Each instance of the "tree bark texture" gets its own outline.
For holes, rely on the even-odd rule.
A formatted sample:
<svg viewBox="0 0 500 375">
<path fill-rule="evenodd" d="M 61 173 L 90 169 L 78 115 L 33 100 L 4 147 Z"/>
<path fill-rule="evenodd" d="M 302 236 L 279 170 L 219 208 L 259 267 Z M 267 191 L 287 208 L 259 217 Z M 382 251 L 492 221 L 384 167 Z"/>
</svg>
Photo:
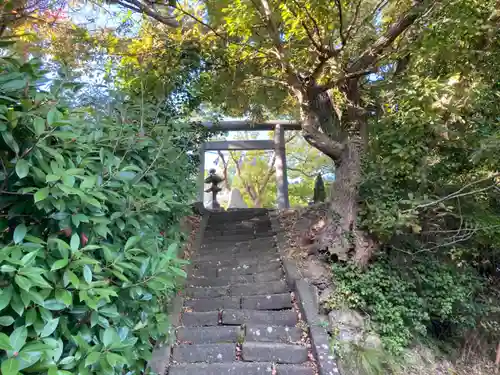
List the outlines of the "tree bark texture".
<svg viewBox="0 0 500 375">
<path fill-rule="evenodd" d="M 347 109 L 339 116 L 329 98 L 325 100 L 324 92 L 317 94 L 313 89 L 298 98 L 302 97 L 302 116 L 304 137 L 311 145 L 321 150 L 333 160 L 336 166 L 335 179 L 330 191 L 330 208 L 331 214 L 322 231 L 317 235 L 315 247 L 317 251 L 327 249 L 329 253 L 341 260 L 347 260 L 351 258 L 360 265 L 365 265 L 369 260 L 373 252 L 372 243 L 358 230 L 356 225 L 359 209 L 358 196 L 362 170 L 361 162 L 365 151 L 368 138 L 366 112 L 362 106 L 357 78 L 347 81 L 342 90 L 348 102 Z"/>
</svg>

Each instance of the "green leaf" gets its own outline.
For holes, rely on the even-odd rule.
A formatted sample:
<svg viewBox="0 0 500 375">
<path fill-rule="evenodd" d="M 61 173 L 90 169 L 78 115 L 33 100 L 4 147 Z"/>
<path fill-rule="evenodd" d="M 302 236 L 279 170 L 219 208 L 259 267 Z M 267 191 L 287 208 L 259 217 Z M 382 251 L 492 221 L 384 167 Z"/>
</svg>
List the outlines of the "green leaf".
<svg viewBox="0 0 500 375">
<path fill-rule="evenodd" d="M 127 364 L 127 360 L 122 356 L 119 355 L 111 352 L 108 352 L 106 355 L 106 359 L 109 364 L 113 367 L 117 365 L 123 365 Z"/>
<path fill-rule="evenodd" d="M 19 371 L 19 360 L 15 358 L 11 358 L 1 363 L 3 364 L 1 365 L 2 375 L 17 375 Z"/>
<path fill-rule="evenodd" d="M 16 154 L 16 155 L 19 154 L 20 148 L 19 150 L 19 146 L 17 143 L 14 139 L 11 133 L 7 131 L 4 131 L 1 133 L 5 143 L 13 150 Z"/>
<path fill-rule="evenodd" d="M 62 302 L 67 306 L 70 306 L 72 303 L 72 294 L 68 291 L 64 289 L 57 289 L 55 293 L 55 295 L 56 299 Z"/>
<path fill-rule="evenodd" d="M 36 251 L 31 251 L 31 252 L 27 254 L 22 257 L 20 262 L 22 266 L 27 266 L 37 257 L 38 251 L 39 250 L 34 250 Z"/>
<path fill-rule="evenodd" d="M 47 117 L 47 122 L 49 126 L 51 126 L 62 117 L 60 112 L 57 110 L 58 109 L 54 107 L 48 112 Z"/>
<path fill-rule="evenodd" d="M 47 187 L 44 188 L 40 189 L 35 193 L 34 197 L 35 203 L 41 201 L 45 199 L 49 196 L 50 189 Z"/>
<path fill-rule="evenodd" d="M 80 189 L 89 189 L 93 188 L 97 181 L 97 176 L 89 176 L 84 178 L 80 185 Z"/>
<path fill-rule="evenodd" d="M 0 350 L 13 350 L 13 349 L 11 345 L 9 337 L 5 334 L 4 333 L 0 333 Z"/>
<path fill-rule="evenodd" d="M 125 250 L 127 250 L 131 248 L 141 240 L 141 237 L 139 236 L 133 236 L 128 239 L 125 245 Z"/>
<path fill-rule="evenodd" d="M 31 325 L 35 322 L 37 318 L 37 314 L 35 309 L 33 308 L 27 311 L 25 315 L 25 325 L 27 326 Z"/>
<path fill-rule="evenodd" d="M 45 324 L 45 325 L 41 333 L 40 332 L 40 337 L 43 338 L 49 336 L 55 331 L 57 327 L 59 322 L 59 318 L 54 319 L 50 320 Z"/>
<path fill-rule="evenodd" d="M 168 246 L 168 247 L 166 255 L 169 259 L 173 259 L 176 258 L 177 251 L 178 247 L 178 243 L 176 242 L 173 243 Z"/>
<path fill-rule="evenodd" d="M 92 272 L 89 266 L 87 265 L 86 264 L 83 268 L 83 273 L 85 281 L 89 284 L 92 282 Z"/>
<path fill-rule="evenodd" d="M 65 309 L 67 306 L 62 302 L 58 301 L 54 299 L 50 299 L 52 300 L 46 300 L 44 303 L 44 308 L 48 309 L 49 310 L 57 311 Z"/>
<path fill-rule="evenodd" d="M 39 136 L 43 134 L 45 130 L 45 121 L 43 118 L 37 117 L 36 117 L 33 122 L 35 134 L 37 136 Z"/>
<path fill-rule="evenodd" d="M 72 251 L 75 252 L 79 249 L 80 243 L 80 239 L 78 233 L 74 233 L 71 238 L 70 244 L 71 248 Z"/>
<path fill-rule="evenodd" d="M 76 274 L 69 270 L 67 271 L 66 271 L 68 275 L 69 280 L 73 286 L 77 289 L 79 288 L 80 281 L 76 275 Z"/>
<path fill-rule="evenodd" d="M 19 352 L 25 344 L 26 342 L 27 336 L 27 332 L 28 334 L 26 327 L 19 327 L 12 332 L 9 339 L 11 345 L 13 349 L 12 350 Z"/>
<path fill-rule="evenodd" d="M 101 204 L 100 203 L 97 199 L 91 197 L 85 196 L 87 197 L 82 197 L 82 201 L 83 201 L 88 204 L 98 208 L 101 208 Z"/>
<path fill-rule="evenodd" d="M 68 258 L 63 258 L 65 259 L 61 259 L 53 263 L 52 268 L 51 266 L 51 271 L 54 271 L 63 268 L 67 266 L 69 261 Z"/>
<path fill-rule="evenodd" d="M 23 347 L 22 352 L 26 353 L 39 352 L 44 351 L 48 349 L 54 349 L 54 347 L 45 343 L 37 341 L 32 341 L 28 343 Z"/>
<path fill-rule="evenodd" d="M 29 290 L 32 286 L 32 285 L 31 281 L 27 278 L 23 276 L 19 275 L 16 275 L 15 277 L 15 281 L 18 286 L 22 289 L 29 291 Z"/>
<path fill-rule="evenodd" d="M 25 224 L 23 223 L 19 225 L 15 228 L 15 230 L 13 236 L 14 243 L 16 243 L 17 244 L 22 242 L 27 233 L 27 228 Z"/>
<path fill-rule="evenodd" d="M 7 273 L 12 272 L 14 272 L 18 269 L 13 266 L 9 265 L 2 265 L 0 268 L 0 272 Z"/>
<path fill-rule="evenodd" d="M 49 174 L 45 176 L 46 183 L 48 183 L 58 181 L 62 178 L 61 177 L 57 175 L 53 174 Z"/>
<path fill-rule="evenodd" d="M 100 352 L 91 352 L 87 357 L 85 361 L 85 367 L 90 366 L 98 362 L 99 358 L 100 358 L 101 354 Z"/>
<path fill-rule="evenodd" d="M 10 285 L 8 287 L 0 289 L 0 311 L 2 310 L 9 305 L 12 298 L 13 292 L 13 287 L 14 286 Z"/>
<path fill-rule="evenodd" d="M 29 163 L 24 159 L 19 159 L 16 164 L 15 170 L 20 179 L 21 179 L 27 176 L 29 172 Z"/>
<path fill-rule="evenodd" d="M 0 325 L 5 326 L 9 326 L 13 324 L 15 320 L 14 319 L 13 317 L 9 316 L 0 316 Z"/>
<path fill-rule="evenodd" d="M 120 340 L 115 328 L 111 327 L 107 328 L 106 328 L 104 332 L 102 341 L 105 347 L 110 347 L 113 343 L 120 342 Z"/>
</svg>

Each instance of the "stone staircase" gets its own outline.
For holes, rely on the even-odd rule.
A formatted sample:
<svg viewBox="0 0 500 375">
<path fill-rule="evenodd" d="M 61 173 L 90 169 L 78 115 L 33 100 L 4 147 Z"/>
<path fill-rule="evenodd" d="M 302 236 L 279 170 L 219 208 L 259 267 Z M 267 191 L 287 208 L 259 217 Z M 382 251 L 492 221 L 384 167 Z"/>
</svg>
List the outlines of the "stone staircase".
<svg viewBox="0 0 500 375">
<path fill-rule="evenodd" d="M 267 211 L 263 210 L 250 209 L 211 214 L 199 252 L 193 255 L 191 271 L 188 277 L 180 326 L 177 331 L 177 342 L 173 349 L 168 375 L 315 375 L 315 370 L 305 343 L 306 334 L 298 318 L 298 313 L 294 308 L 290 290 L 284 279 L 284 275 Z"/>
</svg>

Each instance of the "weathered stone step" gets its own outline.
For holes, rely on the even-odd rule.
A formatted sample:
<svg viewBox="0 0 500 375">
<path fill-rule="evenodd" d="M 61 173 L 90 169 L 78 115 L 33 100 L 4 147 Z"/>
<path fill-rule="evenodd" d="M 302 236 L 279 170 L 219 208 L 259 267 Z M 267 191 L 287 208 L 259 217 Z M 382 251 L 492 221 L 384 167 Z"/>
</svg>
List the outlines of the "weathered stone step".
<svg viewBox="0 0 500 375">
<path fill-rule="evenodd" d="M 218 236 L 214 238 L 208 237 L 210 238 L 204 238 L 202 243 L 204 244 L 208 244 L 213 245 L 217 243 L 221 243 L 225 244 L 229 242 L 233 242 L 248 241 L 253 239 L 256 238 L 253 234 L 242 234 L 238 235 L 234 235 Z"/>
<path fill-rule="evenodd" d="M 222 323 L 226 325 L 236 325 L 249 324 L 277 326 L 284 326 L 295 327 L 298 321 L 296 312 L 292 310 L 272 311 L 242 310 L 227 309 L 222 311 Z"/>
<path fill-rule="evenodd" d="M 194 258 L 191 262 L 192 266 L 198 268 L 211 267 L 215 267 L 219 268 L 224 267 L 233 267 L 237 265 L 253 265 L 261 263 L 266 263 L 275 261 L 279 261 L 279 254 L 275 251 L 267 253 L 266 252 L 260 253 L 250 253 L 246 256 L 232 257 L 227 258 L 222 256 L 216 253 L 212 254 L 202 254 L 203 259 Z"/>
<path fill-rule="evenodd" d="M 242 358 L 244 361 L 257 362 L 268 362 L 292 364 L 300 364 L 306 362 L 308 359 L 308 355 L 307 348 L 304 346 L 290 344 L 259 342 L 244 342 L 242 345 Z"/>
<path fill-rule="evenodd" d="M 184 301 L 184 309 L 190 309 L 194 312 L 207 312 L 220 310 L 225 309 L 239 309 L 241 305 L 241 297 L 236 297 L 224 296 L 226 297 L 193 299 Z"/>
<path fill-rule="evenodd" d="M 173 360 L 177 362 L 197 363 L 200 362 L 206 363 L 229 362 L 236 360 L 236 344 L 197 344 L 193 345 L 179 345 L 173 348 Z"/>
<path fill-rule="evenodd" d="M 219 277 L 211 278 L 191 277 L 187 282 L 187 286 L 204 287 L 216 287 L 229 286 L 233 284 L 245 284 L 254 283 L 255 279 L 253 275 L 234 275 L 228 278 L 217 278 Z"/>
<path fill-rule="evenodd" d="M 190 287 L 185 289 L 185 295 L 190 298 L 214 298 L 226 296 L 229 296 L 229 287 Z"/>
<path fill-rule="evenodd" d="M 292 304 L 291 297 L 290 293 L 281 293 L 279 294 L 261 295 L 242 297 L 241 306 L 243 309 L 258 310 L 281 310 L 288 309 L 292 308 Z"/>
<path fill-rule="evenodd" d="M 260 263 L 253 265 L 249 265 L 234 267 L 221 267 L 217 269 L 217 276 L 220 277 L 225 275 L 227 276 L 231 275 L 244 274 L 250 274 L 266 272 L 281 269 L 281 262 L 269 262 L 267 263 Z"/>
<path fill-rule="evenodd" d="M 227 253 L 207 252 L 193 258 L 191 262 L 194 267 L 202 268 L 211 266 L 216 267 L 232 267 L 238 264 L 252 264 L 265 263 L 271 261 L 279 261 L 279 255 L 275 249 L 267 251 L 248 251 L 236 253 Z"/>
<path fill-rule="evenodd" d="M 296 365 L 282 364 L 278 364 L 276 367 L 276 374 L 279 375 L 313 375 L 316 373 L 312 365 Z M 327 375 L 337 375 L 332 373 Z"/>
<path fill-rule="evenodd" d="M 186 312 L 182 313 L 182 324 L 187 327 L 198 326 L 217 326 L 219 322 L 219 311 L 209 311 L 207 312 Z"/>
<path fill-rule="evenodd" d="M 271 375 L 273 371 L 273 366 L 269 363 L 245 362 L 235 362 L 231 363 L 223 363 L 205 364 L 201 363 L 197 364 L 180 364 L 172 366 L 169 371 L 169 375 Z M 279 364 L 275 366 L 277 375 L 314 375 L 314 371 L 313 367 L 305 365 L 295 365 Z"/>
<path fill-rule="evenodd" d="M 251 275 L 231 275 L 227 277 L 223 276 L 219 277 L 210 277 L 194 276 L 190 277 L 187 281 L 187 286 L 202 287 L 213 287 L 228 286 L 236 284 L 265 283 L 264 282 L 278 281 L 284 278 L 284 274 L 282 270 L 273 271 L 258 273 Z"/>
<path fill-rule="evenodd" d="M 256 363 L 234 362 L 232 363 L 206 364 L 200 364 L 174 365 L 169 370 L 169 375 L 272 375 L 272 365 L 269 363 Z M 291 373 L 288 374 L 284 373 L 286 375 L 300 375 Z M 306 373 L 305 375 L 310 375 Z"/>
<path fill-rule="evenodd" d="M 278 281 L 273 281 L 262 283 L 246 284 L 234 285 L 230 287 L 230 292 L 232 296 L 241 296 L 264 295 L 279 294 L 288 292 L 289 290 L 288 286 L 284 280 L 280 280 Z"/>
<path fill-rule="evenodd" d="M 246 324 L 245 327 L 245 341 L 260 342 L 272 342 L 293 343 L 299 343 L 303 332 L 297 327 L 275 326 L 266 325 Z"/>
<path fill-rule="evenodd" d="M 282 279 L 277 281 L 272 281 L 260 283 L 244 284 L 235 284 L 228 286 L 204 287 L 190 287 L 186 288 L 185 293 L 186 296 L 192 298 L 215 298 L 225 296 L 232 296 L 239 297 L 257 295 L 268 295 L 285 293 L 289 291 L 288 285 Z"/>
<path fill-rule="evenodd" d="M 184 344 L 200 344 L 223 343 L 235 343 L 240 341 L 243 334 L 242 329 L 238 326 L 219 326 L 215 327 L 182 327 L 177 330 L 177 340 Z"/>
</svg>

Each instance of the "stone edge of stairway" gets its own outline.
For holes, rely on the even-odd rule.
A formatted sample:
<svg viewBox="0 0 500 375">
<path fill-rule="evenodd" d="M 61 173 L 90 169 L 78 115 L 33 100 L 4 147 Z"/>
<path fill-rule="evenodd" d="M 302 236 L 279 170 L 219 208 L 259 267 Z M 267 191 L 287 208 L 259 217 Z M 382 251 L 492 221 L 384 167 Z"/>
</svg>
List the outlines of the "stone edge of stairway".
<svg viewBox="0 0 500 375">
<path fill-rule="evenodd" d="M 313 294 L 313 288 L 307 281 L 303 279 L 294 261 L 287 259 L 286 252 L 286 243 L 285 238 L 280 226 L 278 215 L 276 210 L 269 210 L 268 214 L 271 222 L 272 228 L 276 233 L 276 243 L 282 262 L 287 282 L 291 290 L 295 292 L 296 298 L 304 320 L 308 327 L 312 350 L 316 363 L 319 375 L 334 375 L 341 374 L 336 360 L 334 356 L 330 351 L 330 338 L 326 328 L 321 325 L 315 296 Z"/>
<path fill-rule="evenodd" d="M 175 332 L 179 323 L 180 315 L 182 311 L 184 299 L 179 294 L 173 299 L 169 309 L 169 320 L 172 324 L 169 330 L 167 340 L 164 342 L 157 343 L 153 350 L 151 359 L 148 364 L 148 367 L 154 372 L 160 375 L 166 375 L 169 366 L 176 335 Z M 192 248 L 195 252 L 200 248 L 208 221 L 210 217 L 210 211 L 205 210 L 202 214 L 199 228 Z M 187 273 L 192 265 L 188 265 Z M 182 257 L 183 253 L 178 255 Z"/>
</svg>

